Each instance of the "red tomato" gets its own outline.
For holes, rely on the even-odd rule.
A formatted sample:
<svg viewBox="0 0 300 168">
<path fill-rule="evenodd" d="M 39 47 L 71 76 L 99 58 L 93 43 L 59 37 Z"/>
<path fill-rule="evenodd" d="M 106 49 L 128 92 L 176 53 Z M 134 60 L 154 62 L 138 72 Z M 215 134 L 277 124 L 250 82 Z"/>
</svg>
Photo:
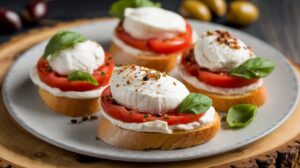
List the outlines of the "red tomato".
<svg viewBox="0 0 300 168">
<path fill-rule="evenodd" d="M 96 70 L 94 72 L 92 75 L 98 82 L 100 84 L 97 86 L 93 85 L 85 81 L 68 81 L 67 76 L 63 76 L 58 74 L 51 70 L 47 60 L 42 58 L 38 61 L 37 67 L 39 76 L 42 81 L 48 85 L 52 87 L 55 87 L 60 89 L 63 91 L 86 91 L 96 89 L 100 87 L 108 84 L 114 67 L 113 62 L 109 56 L 107 53 L 105 57 L 105 64 L 101 66 Z"/>
<path fill-rule="evenodd" d="M 187 29 L 186 33 L 180 34 L 176 37 L 172 39 L 162 40 L 164 39 L 151 39 L 149 40 L 149 44 L 150 50 L 155 52 L 158 53 L 168 54 L 183 51 L 181 50 L 188 48 L 186 47 L 190 46 L 192 39 L 192 29 L 188 22 L 186 27 Z"/>
<path fill-rule="evenodd" d="M 148 42 L 149 41 L 145 40 L 136 39 L 131 36 L 123 29 L 122 23 L 121 21 L 117 28 L 116 33 L 119 39 L 120 39 L 126 43 L 127 44 L 133 47 L 144 51 L 148 51 L 149 50 L 148 46 Z"/>
<path fill-rule="evenodd" d="M 254 83 L 258 81 L 260 79 L 245 79 L 240 77 L 230 76 L 225 72 L 213 72 L 206 69 L 203 69 L 198 66 L 194 59 L 190 56 L 184 56 L 181 62 L 187 72 L 193 76 L 197 77 L 200 81 L 209 85 L 217 87 L 226 88 L 234 88 L 246 86 Z"/>
<path fill-rule="evenodd" d="M 187 26 L 187 30 L 186 33 L 181 33 L 179 34 L 175 37 L 171 39 L 163 39 L 165 40 L 159 39 L 141 40 L 133 37 L 126 32 L 122 26 L 122 21 L 118 26 L 116 30 L 116 33 L 118 37 L 119 38 L 127 44 L 135 48 L 145 51 L 150 51 L 162 54 L 169 54 L 182 51 L 185 49 L 188 49 L 191 43 L 192 39 L 192 30 L 191 26 L 187 23 L 186 28 Z"/>
<path fill-rule="evenodd" d="M 222 73 L 222 72 L 219 73 L 213 72 L 206 70 L 199 70 L 198 73 L 198 79 L 203 82 L 210 85 L 218 87 L 227 88 L 234 88 L 246 86 L 254 83 L 258 81 L 258 79 L 246 79 L 238 77 L 230 76 L 226 73 Z"/>
<path fill-rule="evenodd" d="M 200 117 L 202 117 L 204 113 L 196 115 L 194 114 L 182 114 L 175 111 L 176 112 L 170 112 L 161 116 L 148 114 L 146 113 L 142 113 L 135 110 L 129 109 L 123 106 L 118 104 L 112 97 L 111 91 L 109 87 L 108 87 L 102 92 L 101 99 L 101 104 L 104 111 L 105 112 L 112 117 L 121 121 L 129 123 L 140 123 L 148 121 L 159 120 L 167 121 L 168 125 L 185 124 L 195 121 L 198 121 Z"/>
</svg>

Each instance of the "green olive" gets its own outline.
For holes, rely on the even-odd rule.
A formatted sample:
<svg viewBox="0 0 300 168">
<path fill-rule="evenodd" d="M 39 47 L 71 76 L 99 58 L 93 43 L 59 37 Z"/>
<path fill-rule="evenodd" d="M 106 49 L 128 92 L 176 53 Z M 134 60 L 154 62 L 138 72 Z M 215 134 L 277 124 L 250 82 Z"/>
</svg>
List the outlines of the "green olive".
<svg viewBox="0 0 300 168">
<path fill-rule="evenodd" d="M 183 16 L 188 17 L 194 18 L 197 19 L 204 21 L 210 21 L 211 19 L 211 13 L 208 8 L 205 4 L 199 1 L 195 0 L 184 0 L 180 7 L 180 12 Z"/>
<path fill-rule="evenodd" d="M 247 1 L 235 1 L 230 4 L 229 11 L 227 17 L 228 21 L 234 24 L 239 25 L 243 25 L 241 26 L 247 25 L 257 20 L 259 16 L 259 11 L 257 7 L 252 3 Z"/>
<path fill-rule="evenodd" d="M 227 4 L 226 4 L 225 0 L 202 0 L 215 15 L 220 16 L 224 16 L 226 12 L 227 8 Z"/>
</svg>

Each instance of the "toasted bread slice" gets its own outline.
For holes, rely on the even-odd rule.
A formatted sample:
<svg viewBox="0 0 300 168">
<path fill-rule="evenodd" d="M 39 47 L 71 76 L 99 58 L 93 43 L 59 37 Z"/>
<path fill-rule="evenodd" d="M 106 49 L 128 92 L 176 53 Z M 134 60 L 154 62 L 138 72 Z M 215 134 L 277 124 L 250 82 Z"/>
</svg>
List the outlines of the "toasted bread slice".
<svg viewBox="0 0 300 168">
<path fill-rule="evenodd" d="M 265 102 L 267 97 L 267 93 L 264 87 L 262 86 L 256 90 L 239 95 L 225 95 L 213 93 L 195 87 L 190 84 L 186 81 L 184 81 L 185 86 L 189 89 L 190 92 L 201 93 L 206 95 L 210 97 L 213 101 L 213 105 L 217 111 L 227 112 L 231 106 L 239 104 L 255 104 L 259 106 L 263 105 Z"/>
<path fill-rule="evenodd" d="M 182 148 L 186 148 L 204 143 L 210 140 L 216 135 L 220 128 L 220 117 L 216 112 L 214 120 L 211 124 L 204 125 L 196 129 L 191 130 L 187 131 L 176 131 L 171 134 L 158 133 L 140 132 L 133 131 L 121 128 L 112 124 L 111 122 L 103 117 L 101 119 L 98 131 L 98 137 L 102 140 L 108 144 L 121 148 L 133 150 L 147 150 L 154 149 L 169 150 Z"/>
<path fill-rule="evenodd" d="M 75 99 L 71 98 L 54 96 L 54 95 L 43 89 L 39 88 L 39 93 L 44 103 L 50 108 L 56 112 L 67 116 L 76 117 L 81 117 L 90 115 L 99 111 L 100 109 L 100 105 L 99 98 L 85 99 Z"/>
<path fill-rule="evenodd" d="M 160 71 L 164 72 L 168 72 L 175 68 L 176 64 L 177 57 L 181 55 L 181 53 L 177 53 L 165 55 L 161 55 L 157 54 L 158 55 L 144 55 L 140 54 L 138 55 L 134 55 L 130 53 L 128 53 L 116 44 L 113 41 L 110 48 L 110 53 L 116 65 L 121 64 L 134 64 L 142 66 Z"/>
</svg>

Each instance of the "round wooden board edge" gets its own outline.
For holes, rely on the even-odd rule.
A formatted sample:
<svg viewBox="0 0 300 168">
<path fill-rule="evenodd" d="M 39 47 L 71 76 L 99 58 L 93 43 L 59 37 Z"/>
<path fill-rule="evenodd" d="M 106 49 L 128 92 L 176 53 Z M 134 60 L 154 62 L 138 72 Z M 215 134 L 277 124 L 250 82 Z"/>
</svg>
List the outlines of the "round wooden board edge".
<svg viewBox="0 0 300 168">
<path fill-rule="evenodd" d="M 300 167 L 300 134 L 294 138 L 294 139 L 279 147 L 264 153 L 260 154 L 256 156 L 216 166 L 214 167 L 277 167 Z M 63 22 L 50 26 L 34 29 L 25 33 L 13 37 L 5 43 L 0 44 L 0 51 L 8 47 L 13 47 L 13 44 L 19 42 L 23 42 L 24 44 L 22 49 L 19 49 L 23 51 L 37 43 L 35 41 L 40 41 L 45 39 L 58 30 L 61 29 L 98 21 L 111 19 L 113 18 L 96 18 L 92 19 L 81 19 L 73 21 L 67 22 Z M 0 62 L 9 64 L 9 66 L 0 68 L 0 70 L 4 70 L 6 72 L 13 61 L 17 58 L 19 54 L 10 55 L 10 53 L 2 53 L 2 55 L 7 55 L 4 57 L 0 57 Z M 22 166 L 20 165 L 16 165 L 11 161 L 6 161 L 2 160 L 0 155 L 0 167 L 9 167 Z M 98 160 L 96 159 L 85 156 L 78 155 L 77 161 L 82 162 L 93 162 Z M 39 40 L 29 41 L 31 40 L 24 40 L 28 37 L 40 34 L 40 32 L 44 31 L 52 29 L 52 30 L 45 34 L 36 38 L 41 39 Z M 294 67 L 296 68 L 298 73 L 300 73 L 300 66 L 294 63 Z M 0 73 L 0 80 L 2 86 L 2 79 L 4 75 Z"/>
</svg>

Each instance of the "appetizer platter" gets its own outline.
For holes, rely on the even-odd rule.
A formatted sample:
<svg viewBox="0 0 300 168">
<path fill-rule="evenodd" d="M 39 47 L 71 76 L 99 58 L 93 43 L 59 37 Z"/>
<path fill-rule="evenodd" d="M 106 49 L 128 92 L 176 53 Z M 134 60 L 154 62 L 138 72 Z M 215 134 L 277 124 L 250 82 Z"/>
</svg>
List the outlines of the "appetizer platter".
<svg viewBox="0 0 300 168">
<path fill-rule="evenodd" d="M 112 14 L 121 18 L 92 23 L 54 32 L 49 39 L 41 42 L 25 52 L 15 63 L 8 72 L 3 85 L 3 100 L 11 116 L 26 130 L 46 142 L 70 151 L 94 157 L 116 160 L 143 162 L 160 162 L 185 160 L 206 157 L 234 150 L 249 144 L 269 134 L 281 125 L 292 113 L 298 100 L 299 89 L 297 76 L 293 68 L 283 55 L 265 43 L 253 37 L 233 29 L 217 25 L 187 20 L 175 13 L 158 7 L 156 3 L 150 3 L 143 7 L 123 7 L 122 12 L 114 13 L 115 3 L 112 7 Z"/>
<path fill-rule="evenodd" d="M 257 54 L 262 54 L 276 64 L 276 68 L 270 76 L 266 79 L 264 84 L 269 95 L 265 105 L 259 108 L 257 115 L 253 122 L 248 126 L 242 129 L 228 129 L 222 126 L 220 132 L 210 141 L 204 144 L 194 147 L 183 149 L 167 151 L 158 150 L 142 151 L 123 150 L 109 145 L 96 139 L 99 120 L 95 120 L 78 124 L 70 124 L 70 117 L 66 117 L 55 113 L 44 104 L 38 94 L 38 90 L 35 85 L 31 82 L 28 74 L 34 68 L 45 48 L 48 42 L 48 40 L 36 45 L 21 56 L 12 67 L 7 76 L 4 84 L 3 91 L 4 100 L 9 111 L 21 126 L 36 136 L 50 143 L 65 149 L 86 155 L 116 160 L 139 161 L 150 161 L 159 162 L 164 161 L 183 160 L 208 156 L 239 148 L 256 140 L 269 133 L 279 126 L 291 114 L 298 96 L 298 88 L 296 76 L 290 65 L 280 53 L 258 39 L 235 30 L 216 25 L 190 21 L 192 25 L 197 32 L 203 32 L 208 30 L 221 29 L 228 30 L 243 40 L 255 50 Z M 105 20 L 101 22 L 97 22 L 72 28 L 71 30 L 83 34 L 90 39 L 98 42 L 104 46 L 108 47 L 111 41 L 111 36 L 114 27 L 118 24 L 118 20 Z M 280 86 L 286 86 L 286 90 L 279 90 Z M 99 34 L 98 28 L 102 30 L 102 34 Z"/>
</svg>

